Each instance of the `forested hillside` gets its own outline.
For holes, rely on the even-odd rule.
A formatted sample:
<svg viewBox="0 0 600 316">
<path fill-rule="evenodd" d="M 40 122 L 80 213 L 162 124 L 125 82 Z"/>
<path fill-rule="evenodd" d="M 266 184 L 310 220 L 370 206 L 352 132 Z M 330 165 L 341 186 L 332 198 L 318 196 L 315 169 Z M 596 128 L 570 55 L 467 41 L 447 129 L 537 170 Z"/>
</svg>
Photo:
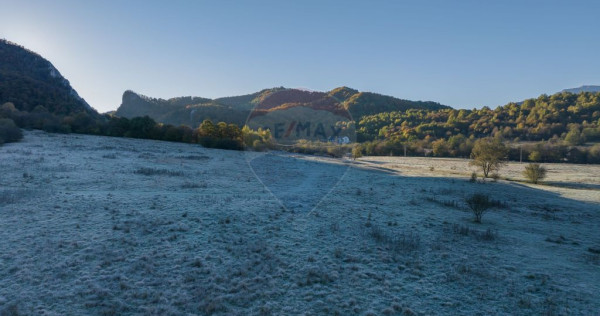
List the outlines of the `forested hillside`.
<svg viewBox="0 0 600 316">
<path fill-rule="evenodd" d="M 28 112 L 36 111 L 41 112 L 47 111 L 54 114 L 67 115 L 83 112 L 93 115 L 98 115 L 76 92 L 69 83 L 51 63 L 36 53 L 28 50 L 23 47 L 0 38 L 0 104 L 11 102 L 17 110 Z"/>
<path fill-rule="evenodd" d="M 329 107 L 333 107 L 350 113 L 352 117 L 356 119 L 368 115 L 389 111 L 404 111 L 410 109 L 437 110 L 448 107 L 435 102 L 411 101 L 369 92 L 362 92 L 346 87 L 337 88 L 328 92 L 310 91 L 277 87 L 246 95 L 211 99 L 196 97 L 182 97 L 165 100 L 148 97 L 128 90 L 123 94 L 122 103 L 114 115 L 130 118 L 147 115 L 159 122 L 177 125 L 197 126 L 201 122 L 207 119 L 243 125 L 253 109 L 270 110 L 282 107 L 301 105 L 311 107 L 322 107 L 325 103 Z"/>
<path fill-rule="evenodd" d="M 468 157 L 475 139 L 489 136 L 499 138 L 521 148 L 525 148 L 525 159 L 535 161 L 600 162 L 600 145 L 594 145 L 589 143 L 600 142 L 600 93 L 582 92 L 577 94 L 562 92 L 550 96 L 545 95 L 519 103 L 510 103 L 493 110 L 487 107 L 472 110 L 460 109 L 443 109 L 435 111 L 415 110 L 386 112 L 364 117 L 357 124 L 358 142 L 364 142 L 365 154 L 396 155 L 404 154 L 405 146 L 409 154 L 423 155 L 429 153 L 436 156 L 451 156 Z M 510 158 L 520 159 L 521 154 L 513 151 Z M 585 147 L 586 142 L 591 146 Z"/>
<path fill-rule="evenodd" d="M 467 110 L 463 109 L 444 109 L 436 111 L 414 110 L 387 112 L 364 117 L 358 122 L 358 129 L 362 140 L 372 140 L 380 138 L 423 139 L 427 137 L 434 139 L 446 139 L 452 136 L 460 134 L 469 137 L 499 136 L 511 140 L 527 140 L 531 141 L 548 140 L 552 138 L 565 138 L 569 131 L 579 131 L 582 137 L 575 144 L 585 141 L 600 141 L 600 93 L 583 92 L 578 94 L 566 93 L 558 93 L 551 96 L 543 95 L 536 99 L 528 99 L 521 103 L 510 103 L 493 110 L 487 107 L 480 109 Z"/>
</svg>

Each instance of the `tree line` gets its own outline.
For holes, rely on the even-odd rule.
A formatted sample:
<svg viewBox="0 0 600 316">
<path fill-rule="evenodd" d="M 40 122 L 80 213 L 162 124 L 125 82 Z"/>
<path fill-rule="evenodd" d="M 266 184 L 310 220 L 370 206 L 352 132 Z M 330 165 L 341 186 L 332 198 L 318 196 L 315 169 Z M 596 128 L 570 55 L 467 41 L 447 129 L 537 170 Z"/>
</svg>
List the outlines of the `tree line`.
<svg viewBox="0 0 600 316">
<path fill-rule="evenodd" d="M 574 145 L 580 144 L 586 141 L 600 141 L 600 93 L 583 92 L 578 94 L 564 92 L 555 94 L 551 96 L 543 95 L 535 99 L 528 99 L 521 103 L 510 103 L 492 110 L 488 107 L 470 110 L 464 109 L 446 109 L 434 110 L 412 109 L 404 111 L 385 112 L 363 117 L 357 123 L 358 141 L 367 141 L 386 138 L 415 139 L 446 139 L 451 136 L 461 134 L 467 137 L 473 136 L 477 138 L 492 136 L 517 141 L 538 141 L 558 138 L 569 141 Z"/>
<path fill-rule="evenodd" d="M 56 115 L 48 111 L 42 106 L 38 106 L 30 112 L 20 111 L 11 103 L 6 103 L 0 106 L 0 138 L 3 142 L 18 141 L 23 137 L 19 128 L 36 129 L 57 133 L 73 133 L 158 140 L 188 143 L 198 143 L 205 147 L 238 150 L 246 149 L 263 150 L 272 147 L 272 143 L 270 131 L 261 129 L 253 130 L 246 126 L 241 128 L 235 124 L 228 124 L 223 122 L 215 123 L 208 119 L 204 121 L 196 128 L 158 123 L 148 116 L 131 118 L 131 119 L 109 115 L 95 115 L 85 112 L 72 113 L 68 115 Z"/>
<path fill-rule="evenodd" d="M 358 143 L 353 151 L 354 155 L 463 157 L 469 158 L 477 139 L 488 137 L 500 140 L 508 145 L 507 159 L 520 161 L 544 162 L 600 163 L 600 117 L 600 93 L 560 93 L 550 96 L 545 95 L 519 103 L 511 103 L 493 110 L 486 107 L 472 110 L 443 108 L 437 110 L 413 109 L 381 113 L 362 117 L 356 124 Z M 266 130 L 253 130 L 230 123 L 205 121 L 196 128 L 158 123 L 149 117 L 138 117 L 130 119 L 107 115 L 100 115 L 83 111 L 70 113 L 66 115 L 56 114 L 39 105 L 28 111 L 19 111 L 11 102 L 0 105 L 0 118 L 12 120 L 17 127 L 44 130 L 49 132 L 74 133 L 151 139 L 201 144 L 206 147 L 233 149 L 251 148 L 261 150 L 274 147 L 270 132 Z M 325 144 L 313 144 L 301 141 L 296 147 L 284 149 L 303 153 L 339 156 L 349 152 L 351 148 L 334 148 Z M 3 142 L 14 141 L 14 136 L 3 136 Z M 4 126 L 11 125 L 5 120 Z"/>
<path fill-rule="evenodd" d="M 508 155 L 511 160 L 544 162 L 600 163 L 600 145 L 586 145 L 590 142 L 600 142 L 600 93 L 583 92 L 578 94 L 564 92 L 555 94 L 551 96 L 543 95 L 536 99 L 530 99 L 520 103 L 510 103 L 493 110 L 487 107 L 472 110 L 458 109 L 425 110 L 417 109 L 381 113 L 363 117 L 357 123 L 357 137 L 363 155 L 428 155 L 442 157 L 469 157 L 476 140 L 485 137 L 497 138 L 511 144 Z"/>
</svg>

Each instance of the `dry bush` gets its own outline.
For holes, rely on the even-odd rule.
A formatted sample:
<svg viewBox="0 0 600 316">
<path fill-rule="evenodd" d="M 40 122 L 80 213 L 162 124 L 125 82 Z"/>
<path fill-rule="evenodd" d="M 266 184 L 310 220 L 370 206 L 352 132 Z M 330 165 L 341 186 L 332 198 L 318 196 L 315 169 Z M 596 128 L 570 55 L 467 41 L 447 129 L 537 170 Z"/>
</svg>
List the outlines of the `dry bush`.
<svg viewBox="0 0 600 316">
<path fill-rule="evenodd" d="M 191 189 L 202 188 L 206 188 L 208 187 L 206 183 L 198 183 L 186 182 L 180 186 L 182 187 L 180 188 L 185 189 Z"/>
<path fill-rule="evenodd" d="M 316 284 L 327 284 L 335 281 L 337 277 L 336 275 L 328 272 L 325 268 L 321 267 L 312 267 L 304 271 L 304 273 L 297 283 L 300 286 L 310 286 Z"/>
<path fill-rule="evenodd" d="M 207 156 L 203 155 L 179 155 L 181 156 L 177 156 L 176 158 L 188 160 L 204 160 L 211 159 Z"/>
<path fill-rule="evenodd" d="M 432 197 L 426 197 L 425 200 L 438 204 L 443 206 L 450 207 L 458 209 L 462 209 L 462 207 L 460 206 L 458 201 L 454 200 L 442 200 L 438 199 L 434 196 L 430 196 Z"/>
<path fill-rule="evenodd" d="M 498 173 L 494 173 L 491 175 L 493 182 L 496 182 L 500 179 L 500 175 Z"/>
<path fill-rule="evenodd" d="M 462 225 L 454 224 L 453 227 L 453 232 L 456 234 L 466 236 L 474 236 L 477 240 L 488 241 L 492 241 L 497 239 L 498 235 L 497 231 L 493 230 L 489 228 L 485 231 L 481 231 L 476 229 L 473 229 L 466 225 Z"/>
<path fill-rule="evenodd" d="M 12 142 L 16 142 L 22 139 L 23 135 L 21 129 L 17 127 L 13 120 L 9 119 L 0 119 L 0 144 Z"/>
<path fill-rule="evenodd" d="M 473 183 L 477 182 L 477 174 L 476 172 L 472 172 L 471 176 L 469 180 L 469 181 Z"/>
<path fill-rule="evenodd" d="M 376 225 L 371 225 L 370 229 L 368 232 L 371 237 L 378 243 L 384 244 L 394 251 L 414 251 L 418 250 L 421 244 L 420 236 L 413 232 L 407 233 L 403 232 L 398 234 L 393 234 L 385 231 Z"/>
<path fill-rule="evenodd" d="M 134 173 L 149 176 L 156 175 L 177 176 L 183 176 L 184 174 L 183 172 L 179 171 L 175 171 L 164 169 L 160 169 L 143 167 L 138 169 L 134 171 Z"/>
<path fill-rule="evenodd" d="M 523 170 L 523 175 L 532 183 L 537 184 L 538 182 L 546 177 L 547 169 L 540 165 L 540 164 L 535 163 L 531 163 L 526 166 L 524 172 Z"/>
</svg>

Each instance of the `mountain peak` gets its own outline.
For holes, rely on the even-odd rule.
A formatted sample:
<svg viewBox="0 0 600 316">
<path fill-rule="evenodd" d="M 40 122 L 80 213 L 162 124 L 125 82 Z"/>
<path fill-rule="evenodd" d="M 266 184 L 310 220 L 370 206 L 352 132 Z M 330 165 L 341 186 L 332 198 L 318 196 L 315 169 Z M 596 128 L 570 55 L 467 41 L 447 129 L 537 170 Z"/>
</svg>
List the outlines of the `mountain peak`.
<svg viewBox="0 0 600 316">
<path fill-rule="evenodd" d="M 328 95 L 332 97 L 337 100 L 339 101 L 337 102 L 343 102 L 347 100 L 351 97 L 360 92 L 357 90 L 353 89 L 346 86 L 342 86 L 331 90 Z"/>
<path fill-rule="evenodd" d="M 153 99 L 152 98 L 142 94 L 136 92 L 132 90 L 126 90 L 123 94 L 122 98 L 123 102 L 128 101 L 134 101 L 138 99 L 147 100 L 145 101 L 150 101 Z"/>
</svg>

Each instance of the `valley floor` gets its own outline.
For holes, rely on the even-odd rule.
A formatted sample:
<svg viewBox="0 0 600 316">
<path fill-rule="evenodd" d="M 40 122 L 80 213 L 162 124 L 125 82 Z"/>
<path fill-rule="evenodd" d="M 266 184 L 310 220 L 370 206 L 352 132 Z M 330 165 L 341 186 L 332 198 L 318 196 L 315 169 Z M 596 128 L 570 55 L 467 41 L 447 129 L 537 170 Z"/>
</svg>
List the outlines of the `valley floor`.
<svg viewBox="0 0 600 316">
<path fill-rule="evenodd" d="M 268 314 L 413 315 L 598 315 L 600 310 L 600 170 L 598 166 L 549 165 L 548 185 L 530 185 L 509 181 L 468 183 L 471 168 L 466 160 L 380 157 L 366 157 L 353 162 L 278 153 L 266 154 L 206 149 L 196 145 L 95 136 L 50 134 L 34 131 L 25 133 L 23 142 L 0 146 L 0 312 L 47 315 L 122 314 L 148 315 L 216 314 L 229 315 Z M 501 204 L 484 215 L 482 224 L 475 224 L 463 200 L 471 193 L 487 193 Z M 517 180 L 523 165 L 509 164 L 502 175 Z"/>
</svg>

